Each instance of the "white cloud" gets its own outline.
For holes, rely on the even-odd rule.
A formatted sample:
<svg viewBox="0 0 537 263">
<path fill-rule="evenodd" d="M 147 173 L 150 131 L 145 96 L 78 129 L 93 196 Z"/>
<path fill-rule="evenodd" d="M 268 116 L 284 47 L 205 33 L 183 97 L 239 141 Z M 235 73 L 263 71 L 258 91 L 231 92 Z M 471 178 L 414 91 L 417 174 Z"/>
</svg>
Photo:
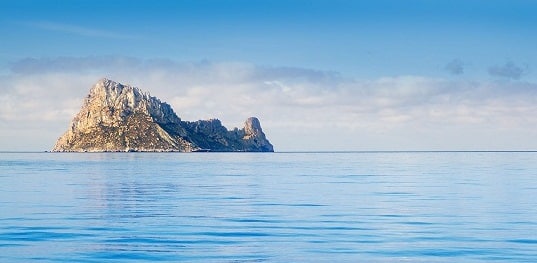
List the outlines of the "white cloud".
<svg viewBox="0 0 537 263">
<path fill-rule="evenodd" d="M 277 150 L 406 149 L 494 149 L 507 146 L 518 149 L 536 149 L 537 143 L 528 135 L 536 135 L 537 84 L 513 81 L 508 83 L 456 81 L 418 76 L 405 76 L 387 77 L 371 80 L 356 80 L 342 77 L 338 73 L 295 68 L 270 67 L 238 62 L 208 62 L 178 63 L 166 60 L 145 60 L 121 57 L 87 57 L 81 58 L 28 59 L 13 63 L 11 73 L 1 77 L 0 116 L 2 145 L 8 145 L 6 150 L 17 148 L 22 140 L 32 149 L 48 149 L 65 129 L 92 85 L 100 78 L 105 77 L 140 87 L 170 104 L 181 118 L 187 120 L 218 118 L 229 128 L 240 126 L 248 116 L 259 116 L 264 128 Z M 29 138 L 23 138 L 12 129 L 23 129 L 33 135 Z"/>
</svg>

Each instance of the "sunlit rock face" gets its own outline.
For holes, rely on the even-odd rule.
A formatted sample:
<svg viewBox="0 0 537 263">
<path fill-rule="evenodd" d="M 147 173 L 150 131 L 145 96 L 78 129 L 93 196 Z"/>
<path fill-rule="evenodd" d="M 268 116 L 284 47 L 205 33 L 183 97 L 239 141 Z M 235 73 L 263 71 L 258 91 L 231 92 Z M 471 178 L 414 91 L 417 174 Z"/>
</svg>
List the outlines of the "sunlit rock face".
<svg viewBox="0 0 537 263">
<path fill-rule="evenodd" d="M 227 151 L 272 152 L 273 148 L 263 132 L 258 119 L 253 117 L 247 119 L 244 128 L 229 130 L 224 127 L 219 120 L 215 119 L 192 122 L 182 121 L 174 112 L 170 105 L 155 98 L 137 88 L 106 79 L 102 79 L 93 86 L 85 100 L 81 109 L 73 119 L 68 130 L 57 141 L 52 151 L 61 152 L 93 152 L 116 151 L 146 151 L 151 152 L 174 151 L 186 152 L 205 151 Z"/>
</svg>

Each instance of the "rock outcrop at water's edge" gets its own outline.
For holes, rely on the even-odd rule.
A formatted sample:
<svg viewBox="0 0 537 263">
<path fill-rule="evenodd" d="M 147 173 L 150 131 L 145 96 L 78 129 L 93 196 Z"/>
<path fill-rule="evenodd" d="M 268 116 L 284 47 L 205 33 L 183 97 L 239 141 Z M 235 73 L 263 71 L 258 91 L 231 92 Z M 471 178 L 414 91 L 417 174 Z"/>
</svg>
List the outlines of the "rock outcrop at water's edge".
<svg viewBox="0 0 537 263">
<path fill-rule="evenodd" d="M 246 120 L 244 128 L 229 130 L 224 127 L 219 120 L 215 119 L 190 122 L 181 120 L 169 105 L 135 87 L 124 85 L 108 79 L 101 79 L 91 90 L 78 114 L 73 119 L 67 131 L 58 139 L 52 151 L 57 152 L 91 152 L 122 151 L 162 152 L 173 151 L 186 152 L 209 151 L 218 151 L 273 152 L 273 147 L 266 137 L 257 118 L 251 117 Z"/>
</svg>

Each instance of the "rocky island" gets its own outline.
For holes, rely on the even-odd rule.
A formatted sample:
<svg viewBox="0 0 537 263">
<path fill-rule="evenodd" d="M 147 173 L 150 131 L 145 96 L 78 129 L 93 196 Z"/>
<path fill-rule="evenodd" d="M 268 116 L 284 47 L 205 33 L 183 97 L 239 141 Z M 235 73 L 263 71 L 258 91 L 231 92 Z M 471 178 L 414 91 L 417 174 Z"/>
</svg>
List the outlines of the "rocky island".
<svg viewBox="0 0 537 263">
<path fill-rule="evenodd" d="M 126 85 L 107 79 L 101 79 L 92 88 L 81 109 L 72 121 L 67 131 L 58 139 L 52 151 L 57 152 L 168 152 L 176 151 L 181 152 L 215 151 L 222 152 L 273 152 L 273 147 L 266 137 L 257 118 L 251 117 L 247 119 L 243 129 L 236 128 L 229 130 L 224 127 L 218 119 L 202 120 L 192 122 L 181 120 L 175 113 L 169 104 L 161 101 L 136 87 Z"/>
</svg>

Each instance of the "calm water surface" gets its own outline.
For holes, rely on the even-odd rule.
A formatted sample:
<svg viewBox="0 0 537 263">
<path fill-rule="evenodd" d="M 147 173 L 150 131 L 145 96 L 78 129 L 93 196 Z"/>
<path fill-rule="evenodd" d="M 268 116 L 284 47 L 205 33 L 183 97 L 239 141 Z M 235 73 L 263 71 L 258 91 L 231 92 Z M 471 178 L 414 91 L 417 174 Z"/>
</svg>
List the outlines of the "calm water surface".
<svg viewBox="0 0 537 263">
<path fill-rule="evenodd" d="M 0 262 L 288 262 L 537 262 L 537 152 L 432 152 L 398 152 L 394 153 L 216 153 L 183 154 L 179 153 L 111 153 L 97 154 L 21 153 L 0 153 Z"/>
</svg>

